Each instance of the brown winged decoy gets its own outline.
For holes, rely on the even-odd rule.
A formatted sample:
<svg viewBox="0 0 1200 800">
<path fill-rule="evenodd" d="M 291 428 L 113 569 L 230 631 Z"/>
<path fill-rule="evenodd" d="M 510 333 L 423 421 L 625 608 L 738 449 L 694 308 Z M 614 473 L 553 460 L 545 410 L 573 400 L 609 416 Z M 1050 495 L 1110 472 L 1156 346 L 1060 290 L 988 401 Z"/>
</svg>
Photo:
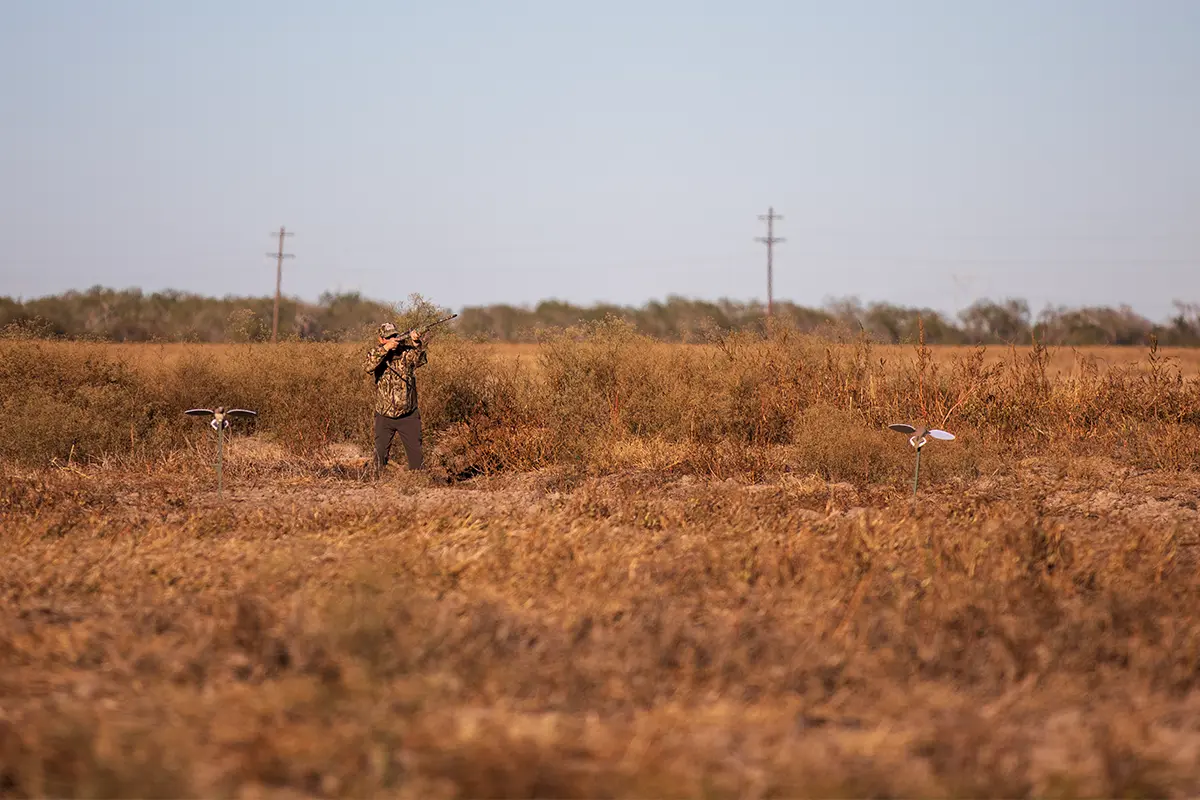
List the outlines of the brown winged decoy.
<svg viewBox="0 0 1200 800">
<path fill-rule="evenodd" d="M 227 410 L 219 406 L 215 409 L 206 409 L 198 408 L 185 411 L 186 415 L 200 416 L 209 415 L 214 416 L 209 425 L 215 430 L 228 429 L 231 423 L 229 417 L 247 417 L 256 416 L 257 412 L 250 410 L 236 408 Z"/>
<path fill-rule="evenodd" d="M 931 429 L 924 425 L 916 427 L 908 424 L 900 423 L 887 426 L 892 430 L 910 435 L 909 443 L 918 450 L 928 442 L 927 437 L 942 440 L 952 440 L 956 438 L 953 434 L 939 429 Z"/>
</svg>

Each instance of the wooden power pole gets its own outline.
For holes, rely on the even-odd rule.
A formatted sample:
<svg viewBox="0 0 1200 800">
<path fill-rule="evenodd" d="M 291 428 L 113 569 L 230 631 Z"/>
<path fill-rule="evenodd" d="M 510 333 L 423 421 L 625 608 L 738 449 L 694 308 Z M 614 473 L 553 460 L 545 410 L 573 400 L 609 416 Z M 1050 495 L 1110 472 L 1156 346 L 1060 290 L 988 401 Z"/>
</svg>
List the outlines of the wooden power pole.
<svg viewBox="0 0 1200 800">
<path fill-rule="evenodd" d="M 781 237 L 775 237 L 773 233 L 773 221 L 784 218 L 780 215 L 775 214 L 773 207 L 769 207 L 768 215 L 759 215 L 758 219 L 767 221 L 767 237 L 757 237 L 756 240 L 765 243 L 767 247 L 767 282 L 768 294 L 767 317 L 771 317 L 773 313 L 773 245 L 787 240 Z"/>
<path fill-rule="evenodd" d="M 280 300 L 281 292 L 282 263 L 285 258 L 291 258 L 295 256 L 284 252 L 284 238 L 295 234 L 286 231 L 282 225 L 277 234 L 279 238 L 278 252 L 266 254 L 277 259 L 277 276 L 273 315 L 272 334 L 272 344 L 277 343 Z M 272 236 L 277 235 L 272 232 Z"/>
</svg>

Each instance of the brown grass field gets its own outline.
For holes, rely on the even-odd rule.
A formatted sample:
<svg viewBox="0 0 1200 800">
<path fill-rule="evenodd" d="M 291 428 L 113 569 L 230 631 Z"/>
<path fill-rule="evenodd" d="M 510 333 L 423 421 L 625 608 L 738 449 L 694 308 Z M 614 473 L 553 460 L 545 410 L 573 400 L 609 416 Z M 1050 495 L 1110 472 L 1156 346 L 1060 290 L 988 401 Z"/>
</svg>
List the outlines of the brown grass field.
<svg viewBox="0 0 1200 800">
<path fill-rule="evenodd" d="M 1049 353 L 1048 370 L 1052 373 L 1077 373 L 1083 365 L 1092 362 L 1103 370 L 1113 367 L 1145 365 L 1145 350 L 1141 348 L 1113 346 L 1055 347 Z M 111 353 L 127 353 L 134 361 L 150 357 L 170 362 L 190 353 L 207 351 L 215 353 L 232 352 L 256 345 L 170 343 L 166 344 L 106 344 Z M 521 343 L 483 343 L 475 345 L 479 350 L 497 358 L 518 360 L 535 364 L 540 350 L 540 345 Z M 1183 375 L 1189 377 L 1200 375 L 1200 349 L 1176 347 L 1160 349 L 1160 355 L 1174 363 Z M 1001 347 L 991 346 L 985 349 L 984 362 L 991 365 L 1011 359 L 1015 353 L 1019 357 L 1027 357 L 1034 349 L 1030 346 Z M 975 348 L 967 346 L 930 346 L 931 355 L 935 362 L 946 363 L 971 355 Z M 899 345 L 878 345 L 873 349 L 883 358 L 890 360 L 903 360 L 911 355 L 913 348 Z M 681 345 L 663 344 L 657 346 L 665 351 L 692 348 L 699 349 L 700 345 Z M 342 348 L 349 354 L 357 354 L 363 345 L 342 344 Z"/>
<path fill-rule="evenodd" d="M 0 343 L 0 592 L 0 793 L 6 796 L 271 797 L 322 796 L 469 797 L 1180 797 L 1200 795 L 1200 632 L 1197 576 L 1200 392 L 1196 353 L 933 350 L 837 345 L 785 332 L 665 348 L 616 325 L 598 325 L 519 350 L 439 339 L 420 375 L 428 470 L 366 476 L 369 391 L 356 349 L 342 345 L 130 346 L 13 341 Z M 215 494 L 214 433 L 181 410 L 219 402 L 261 412 L 227 439 L 223 496 Z M 924 418 L 958 434 L 923 450 L 918 504 L 912 504 L 913 449 L 885 424 Z"/>
</svg>

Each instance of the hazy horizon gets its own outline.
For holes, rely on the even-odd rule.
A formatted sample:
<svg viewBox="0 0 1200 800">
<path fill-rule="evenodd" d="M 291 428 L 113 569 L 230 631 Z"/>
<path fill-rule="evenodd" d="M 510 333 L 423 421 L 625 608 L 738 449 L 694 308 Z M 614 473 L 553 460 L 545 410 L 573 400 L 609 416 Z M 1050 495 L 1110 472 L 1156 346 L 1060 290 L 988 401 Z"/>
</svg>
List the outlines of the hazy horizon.
<svg viewBox="0 0 1200 800">
<path fill-rule="evenodd" d="M 194 7 L 137 0 L 15 0 L 0 8 L 0 295 L 29 298 L 101 286 L 260 296 L 274 293 L 273 230 L 289 228 L 283 292 L 312 302 L 325 290 L 397 302 L 415 291 L 444 306 L 535 305 L 543 299 L 636 306 L 669 297 L 766 301 L 763 215 L 771 205 L 785 218 L 777 223 L 775 298 L 813 307 L 843 296 L 955 312 L 977 299 L 1025 298 L 1035 314 L 1045 306 L 1126 305 L 1155 321 L 1170 316 L 1173 300 L 1200 301 L 1200 109 L 1193 88 L 1200 73 L 1200 3 L 1183 0 L 1063 0 L 1059 3 L 847 2 L 619 2 L 587 7 L 541 1 L 443 3 L 436 7 L 368 0 L 341 9 L 313 2 L 216 2 Z"/>
<path fill-rule="evenodd" d="M 964 311 L 975 302 L 985 301 L 1003 304 L 1012 300 L 1027 301 L 1032 318 L 1036 320 L 1042 311 L 1073 310 L 1083 308 L 1081 304 L 1048 304 L 1038 307 L 1023 297 L 1005 296 L 1001 297 L 977 297 L 954 309 L 947 310 L 915 305 L 903 306 L 907 308 L 928 308 L 943 313 L 951 323 L 958 318 L 958 312 Z M 660 297 L 650 297 L 631 303 L 610 303 L 615 306 L 632 309 L 642 309 L 653 303 L 667 304 L 674 297 L 687 302 L 729 303 L 750 305 L 758 303 L 765 308 L 765 299 L 729 297 L 700 297 L 677 293 Z M 565 303 L 585 308 L 611 304 L 606 301 L 579 303 L 560 297 L 545 297 L 525 302 L 470 304 L 454 306 L 439 302 L 436 298 L 423 298 L 457 313 L 467 308 L 488 308 L 502 305 L 532 311 L 543 303 Z M 210 294 L 167 287 L 150 290 L 134 286 L 123 287 L 99 286 L 103 291 L 126 292 L 139 291 L 146 295 L 176 291 L 215 300 L 242 298 L 258 300 L 271 300 L 274 292 Z M 873 303 L 890 301 L 850 296 L 829 297 L 817 302 L 799 303 L 791 299 L 775 296 L 775 304 L 791 302 L 798 306 L 818 310 L 834 310 L 834 306 L 846 302 L 859 302 L 865 309 Z M 84 295 L 96 286 L 71 288 L 47 295 L 25 296 L 0 295 L 5 298 L 25 303 L 55 298 L 74 292 Z M 324 291 L 313 296 L 303 297 L 283 291 L 282 295 L 287 300 L 319 306 Z M 403 305 L 408 298 L 388 298 L 359 293 L 364 300 L 386 304 Z M 1153 323 L 1160 324 L 1169 322 L 1179 311 L 1173 308 L 1160 317 L 1141 315 Z M 1118 311 L 1131 305 L 1122 303 L 1113 303 L 1100 306 Z M 346 290 L 347 295 L 358 290 Z"/>
</svg>

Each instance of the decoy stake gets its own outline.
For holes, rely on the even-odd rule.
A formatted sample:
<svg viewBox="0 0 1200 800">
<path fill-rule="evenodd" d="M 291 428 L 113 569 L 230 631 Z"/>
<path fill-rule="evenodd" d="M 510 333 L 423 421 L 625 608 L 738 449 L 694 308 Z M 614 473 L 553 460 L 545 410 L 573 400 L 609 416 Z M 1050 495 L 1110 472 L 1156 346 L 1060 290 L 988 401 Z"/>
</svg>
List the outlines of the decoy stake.
<svg viewBox="0 0 1200 800">
<path fill-rule="evenodd" d="M 205 409 L 201 408 L 189 409 L 183 413 L 193 416 L 213 416 L 209 424 L 217 433 L 217 458 L 216 465 L 218 498 L 222 497 L 223 434 L 225 429 L 230 427 L 232 417 L 252 417 L 257 416 L 257 412 L 245 409 L 229 409 L 219 406 L 215 409 Z"/>
<path fill-rule="evenodd" d="M 898 423 L 887 426 L 892 430 L 910 435 L 909 442 L 916 452 L 913 491 L 913 500 L 914 508 L 916 507 L 921 453 L 922 448 L 927 444 L 929 438 L 944 440 L 953 440 L 957 437 L 946 431 L 938 429 L 931 429 L 924 425 L 915 427 L 908 424 Z"/>
</svg>

